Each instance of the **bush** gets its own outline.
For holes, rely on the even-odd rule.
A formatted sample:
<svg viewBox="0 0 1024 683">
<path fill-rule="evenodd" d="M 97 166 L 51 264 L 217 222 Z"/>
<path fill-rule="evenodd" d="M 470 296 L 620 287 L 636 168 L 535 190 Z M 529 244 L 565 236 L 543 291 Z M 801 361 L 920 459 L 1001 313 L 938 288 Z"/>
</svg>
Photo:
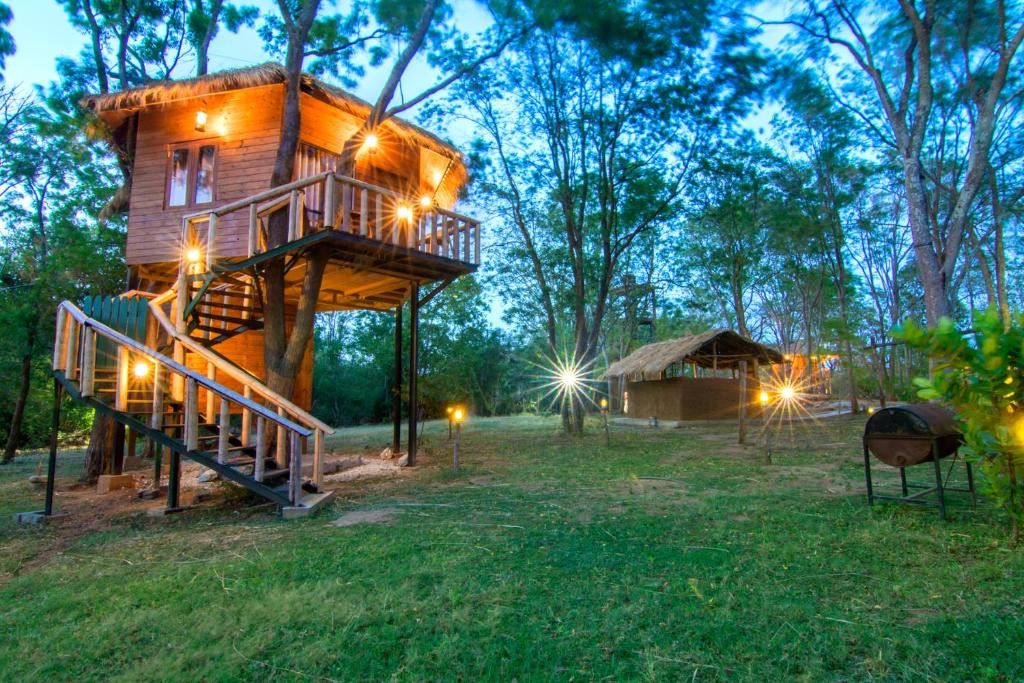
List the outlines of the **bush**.
<svg viewBox="0 0 1024 683">
<path fill-rule="evenodd" d="M 936 328 L 924 329 L 912 323 L 905 324 L 899 335 L 912 347 L 925 351 L 933 361 L 930 377 L 915 380 L 920 398 L 948 403 L 955 410 L 964 435 L 966 457 L 979 464 L 983 474 L 981 483 L 983 491 L 992 497 L 1010 518 L 1014 540 L 1019 541 L 1024 512 L 1024 408 L 1024 317 L 1018 316 L 1006 326 L 993 309 L 975 316 L 973 331 L 959 331 L 951 319 L 943 319 Z"/>
</svg>

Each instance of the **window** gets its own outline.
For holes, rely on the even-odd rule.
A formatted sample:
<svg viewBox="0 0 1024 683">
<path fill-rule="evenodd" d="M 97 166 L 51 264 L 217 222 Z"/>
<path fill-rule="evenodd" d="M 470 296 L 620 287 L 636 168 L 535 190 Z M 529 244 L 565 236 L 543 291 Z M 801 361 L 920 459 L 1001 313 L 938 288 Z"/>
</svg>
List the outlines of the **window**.
<svg viewBox="0 0 1024 683">
<path fill-rule="evenodd" d="M 208 143 L 192 143 L 175 146 L 170 150 L 166 201 L 167 207 L 177 207 L 201 205 L 213 202 L 215 198 L 216 145 Z"/>
</svg>

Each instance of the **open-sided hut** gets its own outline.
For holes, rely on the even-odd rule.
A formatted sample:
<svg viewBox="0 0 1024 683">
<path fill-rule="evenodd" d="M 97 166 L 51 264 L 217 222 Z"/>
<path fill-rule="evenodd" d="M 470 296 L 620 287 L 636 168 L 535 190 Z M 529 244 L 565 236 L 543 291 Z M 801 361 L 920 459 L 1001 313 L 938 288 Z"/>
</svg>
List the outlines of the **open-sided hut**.
<svg viewBox="0 0 1024 683">
<path fill-rule="evenodd" d="M 612 396 L 622 396 L 622 412 L 630 417 L 674 421 L 738 418 L 742 385 L 746 387 L 747 416 L 754 417 L 760 413 L 759 395 L 761 390 L 758 371 L 761 366 L 783 362 L 783 356 L 773 348 L 756 342 L 728 329 L 713 329 L 700 334 L 645 345 L 609 367 L 601 377 L 612 384 Z M 745 368 L 746 382 L 740 377 Z"/>
</svg>

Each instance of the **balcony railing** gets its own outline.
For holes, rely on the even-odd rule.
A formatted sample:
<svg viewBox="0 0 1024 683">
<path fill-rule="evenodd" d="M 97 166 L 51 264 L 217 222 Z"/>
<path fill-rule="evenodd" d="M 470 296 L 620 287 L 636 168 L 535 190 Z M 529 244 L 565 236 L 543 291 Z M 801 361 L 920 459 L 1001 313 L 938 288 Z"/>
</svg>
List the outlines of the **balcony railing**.
<svg viewBox="0 0 1024 683">
<path fill-rule="evenodd" d="M 267 252 L 269 216 L 281 210 L 287 209 L 288 242 L 321 230 L 335 230 L 475 265 L 480 263 L 481 238 L 479 221 L 432 205 L 424 206 L 418 201 L 390 190 L 330 171 L 306 178 L 206 211 L 185 216 L 183 222 L 181 265 L 197 260 L 188 258 L 188 249 L 197 248 L 203 266 L 208 272 L 216 261 L 216 234 L 218 221 L 229 215 L 247 216 L 248 224 L 247 257 Z"/>
</svg>

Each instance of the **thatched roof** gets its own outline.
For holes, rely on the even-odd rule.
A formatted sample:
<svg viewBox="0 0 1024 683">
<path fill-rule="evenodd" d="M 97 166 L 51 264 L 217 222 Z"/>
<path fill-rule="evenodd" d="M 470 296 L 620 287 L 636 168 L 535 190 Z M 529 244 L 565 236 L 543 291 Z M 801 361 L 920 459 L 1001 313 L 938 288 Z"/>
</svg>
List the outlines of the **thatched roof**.
<svg viewBox="0 0 1024 683">
<path fill-rule="evenodd" d="M 114 127 L 130 112 L 143 108 L 235 90 L 286 83 L 286 70 L 281 64 L 270 62 L 259 65 L 227 70 L 190 79 L 161 81 L 119 92 L 86 96 L 81 101 L 82 106 L 92 110 Z M 373 109 L 371 104 L 348 92 L 324 82 L 308 74 L 303 74 L 301 87 L 304 92 L 358 118 L 365 119 Z M 445 156 L 458 160 L 461 166 L 461 155 L 458 150 L 425 129 L 398 118 L 392 118 L 382 124 L 401 138 L 412 141 Z"/>
<path fill-rule="evenodd" d="M 751 361 L 755 359 L 766 364 L 783 362 L 783 355 L 773 348 L 756 342 L 728 329 L 713 329 L 699 334 L 645 345 L 624 358 L 614 363 L 603 373 L 602 378 L 629 376 L 641 376 L 645 379 L 659 379 L 664 371 L 671 365 L 678 362 L 694 363 L 706 367 L 730 368 L 735 366 L 742 360 Z"/>
</svg>

